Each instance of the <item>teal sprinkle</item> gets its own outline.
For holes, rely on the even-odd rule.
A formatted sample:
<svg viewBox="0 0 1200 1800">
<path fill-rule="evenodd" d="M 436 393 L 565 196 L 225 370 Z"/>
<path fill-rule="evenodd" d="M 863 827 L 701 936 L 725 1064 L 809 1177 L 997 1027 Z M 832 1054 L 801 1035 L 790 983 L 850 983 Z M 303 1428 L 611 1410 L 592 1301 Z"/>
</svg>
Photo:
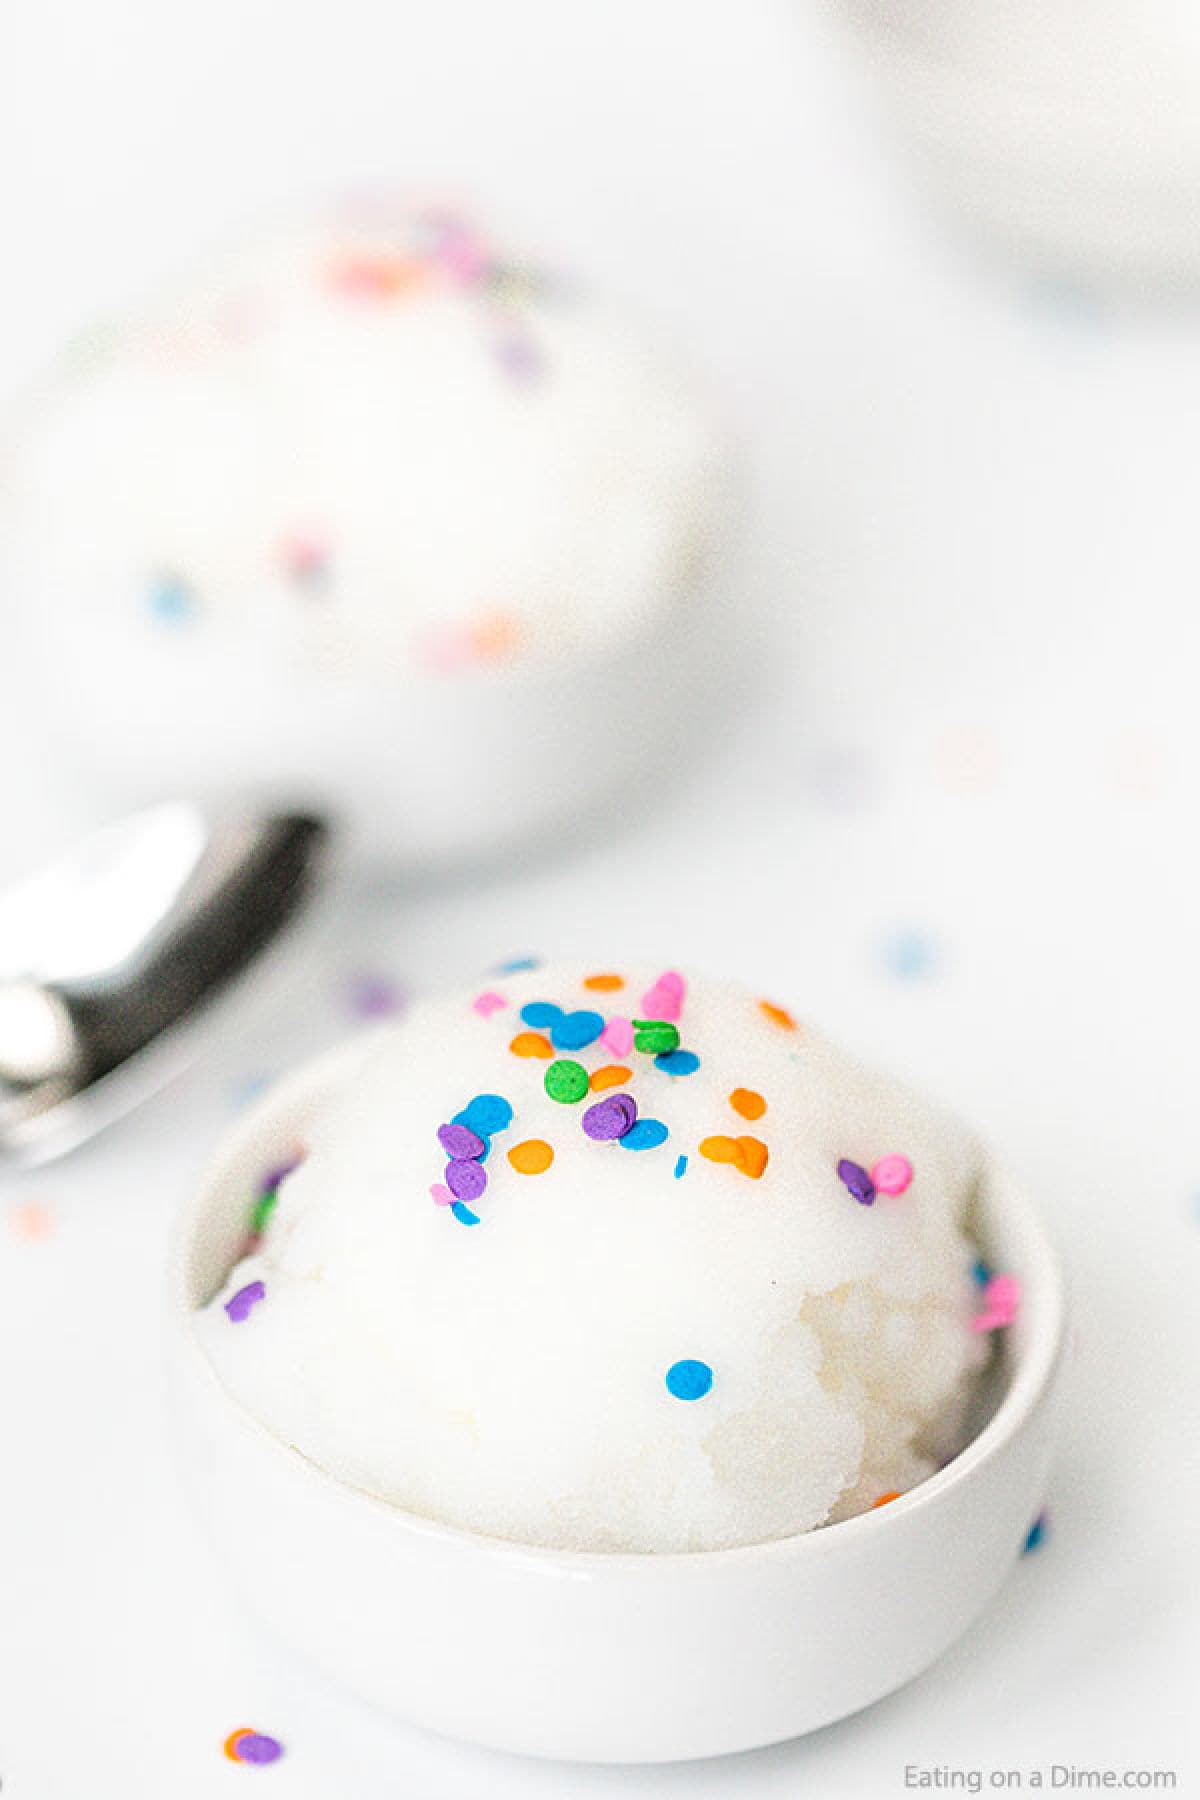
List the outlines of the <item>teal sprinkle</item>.
<svg viewBox="0 0 1200 1800">
<path fill-rule="evenodd" d="M 156 578 L 152 584 L 148 596 L 148 607 L 153 616 L 159 621 L 167 625 L 181 625 L 191 621 L 196 611 L 196 602 L 194 592 L 189 583 L 177 575 L 165 574 Z"/>
<path fill-rule="evenodd" d="M 683 1177 L 686 1172 L 688 1164 L 688 1156 L 682 1153 L 677 1159 L 674 1170 L 674 1176 L 677 1180 Z"/>
<path fill-rule="evenodd" d="M 973 1279 L 980 1288 L 986 1286 L 992 1275 L 992 1270 L 986 1261 L 981 1258 L 974 1263 L 972 1271 Z"/>
<path fill-rule="evenodd" d="M 451 1211 L 455 1217 L 461 1223 L 468 1226 L 479 1224 L 479 1216 L 470 1209 L 467 1205 L 460 1201 L 454 1201 L 451 1206 Z"/>
<path fill-rule="evenodd" d="M 677 1048 L 655 1055 L 656 1067 L 672 1076 L 687 1076 L 697 1071 L 700 1065 L 700 1058 L 693 1052 Z"/>
</svg>

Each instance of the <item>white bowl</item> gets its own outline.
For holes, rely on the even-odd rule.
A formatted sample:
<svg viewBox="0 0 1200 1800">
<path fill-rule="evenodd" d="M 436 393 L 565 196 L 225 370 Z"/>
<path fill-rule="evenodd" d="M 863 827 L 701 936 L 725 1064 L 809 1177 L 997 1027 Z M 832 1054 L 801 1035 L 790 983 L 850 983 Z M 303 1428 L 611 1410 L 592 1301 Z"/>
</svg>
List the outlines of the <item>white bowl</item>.
<svg viewBox="0 0 1200 1800">
<path fill-rule="evenodd" d="M 1064 1293 L 1057 1259 L 1035 1215 L 1002 1177 L 993 1182 L 978 1226 L 991 1258 L 1021 1277 L 1024 1304 L 1007 1334 L 1003 1392 L 991 1416 L 963 1452 L 929 1481 L 881 1510 L 794 1538 L 727 1550 L 663 1555 L 564 1552 L 517 1545 L 437 1524 L 350 1488 L 275 1438 L 226 1394 L 201 1349 L 190 1319 L 221 1285 L 243 1242 L 247 1207 L 262 1169 L 289 1153 L 329 1091 L 353 1074 L 362 1048 L 354 1043 L 282 1082 L 239 1126 L 180 1221 L 171 1277 L 172 1356 L 187 1483 L 248 1601 L 273 1631 L 336 1682 L 407 1719 L 449 1735 L 525 1754 L 595 1761 L 667 1761 L 738 1751 L 803 1734 L 860 1709 L 916 1676 L 953 1643 L 991 1599 L 1018 1556 L 1043 1497 L 1064 1341 Z"/>
<path fill-rule="evenodd" d="M 1014 0 L 1004 8 L 983 0 L 951 6 L 936 0 L 834 0 L 864 45 L 883 94 L 932 191 L 940 194 L 965 225 L 1008 245 L 1038 270 L 1090 280 L 1111 277 L 1164 286 L 1193 285 L 1200 272 L 1200 28 L 1196 10 L 1167 0 L 1103 0 Z"/>
</svg>

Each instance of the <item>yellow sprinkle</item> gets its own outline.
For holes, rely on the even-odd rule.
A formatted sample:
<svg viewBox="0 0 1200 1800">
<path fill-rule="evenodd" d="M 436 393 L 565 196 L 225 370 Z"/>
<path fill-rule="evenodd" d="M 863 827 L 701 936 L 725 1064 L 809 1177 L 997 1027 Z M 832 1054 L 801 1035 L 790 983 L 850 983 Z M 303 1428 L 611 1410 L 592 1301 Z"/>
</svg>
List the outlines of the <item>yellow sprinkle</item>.
<svg viewBox="0 0 1200 1800">
<path fill-rule="evenodd" d="M 588 990 L 602 992 L 609 992 L 619 990 L 624 987 L 624 978 L 616 974 L 602 973 L 586 977 L 583 982 L 583 986 Z"/>
<path fill-rule="evenodd" d="M 554 1054 L 550 1041 L 540 1033 L 532 1031 L 524 1031 L 515 1035 L 510 1044 L 510 1051 L 519 1056 L 550 1060 Z"/>
</svg>

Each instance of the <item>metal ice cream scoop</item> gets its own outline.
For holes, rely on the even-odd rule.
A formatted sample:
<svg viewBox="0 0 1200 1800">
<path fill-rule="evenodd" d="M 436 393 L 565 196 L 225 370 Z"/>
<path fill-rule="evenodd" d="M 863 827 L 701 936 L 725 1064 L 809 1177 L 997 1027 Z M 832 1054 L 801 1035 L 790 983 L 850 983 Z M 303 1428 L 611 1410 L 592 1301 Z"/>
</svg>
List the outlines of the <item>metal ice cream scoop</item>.
<svg viewBox="0 0 1200 1800">
<path fill-rule="evenodd" d="M 213 817 L 190 805 L 165 803 L 91 835 L 76 850 L 30 880 L 0 894 L 0 1151 L 38 1162 L 59 1155 L 139 1103 L 199 1053 L 197 1026 L 215 999 L 230 990 L 297 916 L 322 874 L 330 834 L 321 819 L 301 813 Z"/>
</svg>

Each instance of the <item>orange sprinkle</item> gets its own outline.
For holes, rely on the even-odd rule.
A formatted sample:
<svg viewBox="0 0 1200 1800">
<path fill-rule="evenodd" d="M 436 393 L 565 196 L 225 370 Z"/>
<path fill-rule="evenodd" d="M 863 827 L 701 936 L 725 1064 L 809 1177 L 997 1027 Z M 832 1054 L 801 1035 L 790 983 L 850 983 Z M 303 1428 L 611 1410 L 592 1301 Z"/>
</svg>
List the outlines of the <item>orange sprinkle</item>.
<svg viewBox="0 0 1200 1800">
<path fill-rule="evenodd" d="M 550 1167 L 554 1159 L 554 1151 L 550 1144 L 541 1139 L 529 1139 L 514 1146 L 507 1152 L 509 1162 L 518 1173 L 529 1175 L 541 1174 Z"/>
<path fill-rule="evenodd" d="M 427 277 L 425 268 L 418 261 L 396 256 L 350 255 L 330 265 L 329 276 L 334 286 L 343 292 L 356 297 L 384 300 L 423 284 Z"/>
<path fill-rule="evenodd" d="M 236 1762 L 240 1760 L 237 1754 L 237 1747 L 244 1738 L 254 1735 L 249 1727 L 242 1727 L 230 1734 L 224 1742 L 223 1749 L 225 1756 L 230 1760 Z"/>
<path fill-rule="evenodd" d="M 737 1141 L 729 1136 L 717 1135 L 708 1137 L 701 1141 L 699 1147 L 700 1154 L 709 1160 L 718 1163 L 739 1164 L 741 1157 L 741 1152 Z"/>
<path fill-rule="evenodd" d="M 50 1237 L 54 1230 L 54 1215 L 46 1204 L 37 1200 L 29 1200 L 16 1207 L 11 1215 L 13 1229 L 19 1237 L 27 1241 L 39 1241 Z"/>
<path fill-rule="evenodd" d="M 621 1065 L 607 1065 L 591 1073 L 589 1085 L 593 1091 L 599 1091 L 620 1085 L 632 1078 L 632 1072 L 628 1067 Z"/>
<path fill-rule="evenodd" d="M 751 1136 L 743 1136 L 735 1139 L 738 1151 L 738 1167 L 749 1177 L 756 1180 L 764 1173 L 768 1160 L 767 1146 L 758 1139 Z"/>
<path fill-rule="evenodd" d="M 798 1028 L 793 1015 L 785 1009 L 764 999 L 759 1001 L 760 1009 L 772 1023 L 785 1030 L 794 1031 Z"/>
<path fill-rule="evenodd" d="M 481 616 L 473 625 L 470 632 L 472 644 L 477 656 L 483 660 L 502 661 L 511 656 L 519 646 L 521 635 L 520 622 L 513 614 L 496 609 Z"/>
<path fill-rule="evenodd" d="M 700 1154 L 714 1162 L 732 1165 L 752 1179 L 760 1179 L 767 1165 L 768 1153 L 766 1145 L 754 1137 L 745 1136 L 735 1139 L 721 1134 L 703 1139 L 699 1146 Z"/>
<path fill-rule="evenodd" d="M 881 1507 L 901 1497 L 900 1491 L 896 1490 L 889 1490 L 877 1498 L 872 1504 L 872 1510 Z"/>
<path fill-rule="evenodd" d="M 767 1104 L 762 1095 L 753 1090 L 737 1087 L 729 1094 L 729 1103 L 739 1115 L 748 1120 L 757 1120 L 767 1111 Z"/>
<path fill-rule="evenodd" d="M 587 976 L 582 983 L 585 988 L 592 991 L 609 992 L 619 990 L 624 987 L 624 978 L 615 974 L 602 974 Z"/>
<path fill-rule="evenodd" d="M 553 1058 L 554 1052 L 550 1041 L 543 1034 L 532 1031 L 524 1031 L 517 1034 L 510 1043 L 510 1051 L 519 1056 L 549 1060 Z"/>
</svg>

